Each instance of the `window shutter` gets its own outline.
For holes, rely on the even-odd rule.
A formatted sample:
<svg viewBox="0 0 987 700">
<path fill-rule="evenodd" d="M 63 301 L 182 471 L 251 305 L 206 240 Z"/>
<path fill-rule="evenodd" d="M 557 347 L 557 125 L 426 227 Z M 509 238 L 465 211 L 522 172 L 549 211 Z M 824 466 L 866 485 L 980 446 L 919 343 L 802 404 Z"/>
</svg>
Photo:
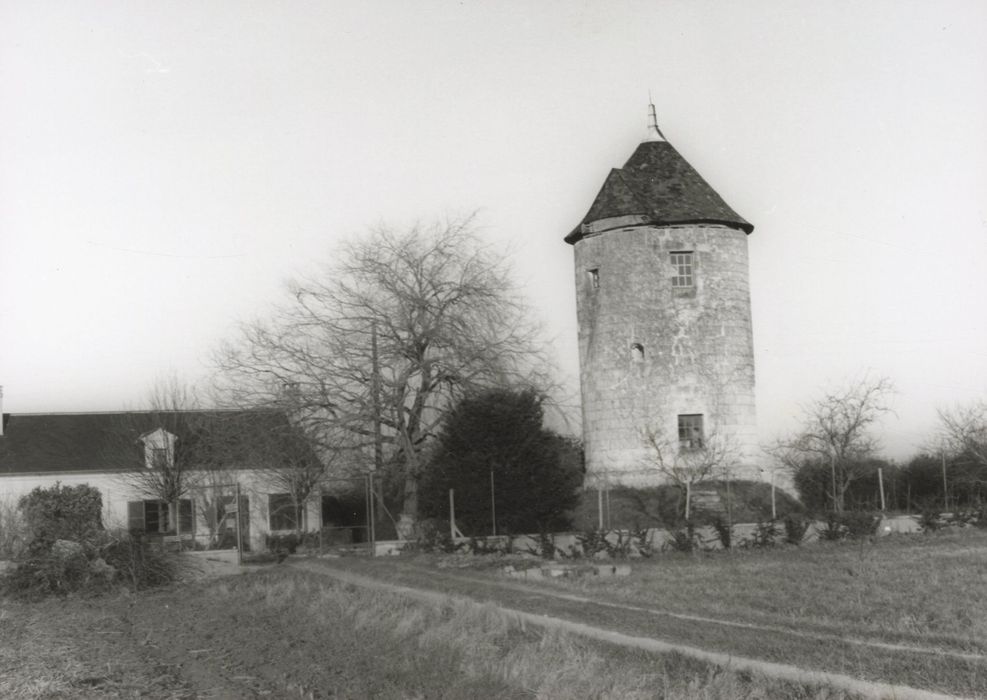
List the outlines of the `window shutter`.
<svg viewBox="0 0 987 700">
<path fill-rule="evenodd" d="M 128 509 L 128 530 L 133 531 L 144 531 L 145 527 L 144 516 L 144 505 L 143 501 L 129 501 L 127 505 Z"/>
<path fill-rule="evenodd" d="M 179 516 L 182 534 L 194 534 L 194 529 L 193 508 L 191 499 L 181 499 L 179 502 Z"/>
</svg>

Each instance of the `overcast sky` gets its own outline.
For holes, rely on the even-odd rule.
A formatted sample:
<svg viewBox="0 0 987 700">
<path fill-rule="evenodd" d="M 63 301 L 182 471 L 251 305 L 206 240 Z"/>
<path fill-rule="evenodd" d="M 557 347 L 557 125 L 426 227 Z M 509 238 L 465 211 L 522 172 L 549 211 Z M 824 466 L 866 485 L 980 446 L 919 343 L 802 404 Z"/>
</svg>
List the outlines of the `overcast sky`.
<svg viewBox="0 0 987 700">
<path fill-rule="evenodd" d="M 284 280 L 331 256 L 335 241 L 383 221 L 395 226 L 478 209 L 484 237 L 513 256 L 518 277 L 548 327 L 561 369 L 578 397 L 578 367 L 571 249 L 561 239 L 584 215 L 610 168 L 621 166 L 643 135 L 649 90 L 665 136 L 755 230 L 749 239 L 760 433 L 765 440 L 794 427 L 800 406 L 822 390 L 868 373 L 894 380 L 896 415 L 881 426 L 888 455 L 906 458 L 934 429 L 936 408 L 987 396 L 987 8 L 984 2 L 490 2 L 119 2 L 32 3 L 0 1 L 0 374 L 6 412 L 110 410 L 138 406 L 157 376 L 174 373 L 193 381 L 205 375 L 213 347 L 282 296 Z"/>
</svg>

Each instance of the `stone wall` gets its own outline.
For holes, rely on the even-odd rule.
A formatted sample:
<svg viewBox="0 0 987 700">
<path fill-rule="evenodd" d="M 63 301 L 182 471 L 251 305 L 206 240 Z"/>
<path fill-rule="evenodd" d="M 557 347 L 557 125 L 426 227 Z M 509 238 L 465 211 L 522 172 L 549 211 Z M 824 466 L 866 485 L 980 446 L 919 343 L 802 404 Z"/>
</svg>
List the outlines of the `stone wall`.
<svg viewBox="0 0 987 700">
<path fill-rule="evenodd" d="M 660 482 L 653 460 L 654 451 L 646 445 L 644 435 L 649 429 L 677 450 L 677 417 L 681 414 L 703 414 L 705 436 L 729 446 L 738 458 L 734 478 L 761 478 L 755 464 L 756 442 L 753 351 L 746 233 L 735 228 L 718 225 L 666 226 L 636 225 L 588 235 L 574 245 L 583 419 L 588 485 L 603 474 L 611 481 L 640 486 Z M 692 288 L 672 288 L 671 252 L 692 251 L 694 280 Z"/>
</svg>

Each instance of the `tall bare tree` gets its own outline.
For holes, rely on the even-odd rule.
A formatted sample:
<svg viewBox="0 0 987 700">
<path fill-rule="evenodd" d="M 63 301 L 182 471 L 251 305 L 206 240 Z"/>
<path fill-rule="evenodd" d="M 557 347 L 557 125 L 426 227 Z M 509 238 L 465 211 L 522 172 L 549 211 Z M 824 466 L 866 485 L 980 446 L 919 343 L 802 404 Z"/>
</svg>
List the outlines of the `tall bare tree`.
<svg viewBox="0 0 987 700">
<path fill-rule="evenodd" d="M 417 517 L 417 487 L 423 466 L 421 452 L 438 427 L 446 410 L 468 391 L 483 386 L 530 385 L 545 389 L 549 372 L 527 308 L 511 278 L 505 258 L 481 244 L 471 217 L 400 232 L 381 227 L 345 245 L 333 262 L 312 276 L 290 283 L 291 301 L 279 307 L 272 318 L 243 325 L 238 339 L 223 346 L 218 353 L 220 389 L 226 399 L 238 404 L 282 406 L 323 449 L 344 433 L 350 446 L 363 458 L 364 466 L 390 464 L 396 473 L 404 527 Z"/>
<path fill-rule="evenodd" d="M 940 409 L 938 413 L 942 435 L 947 448 L 955 454 L 964 454 L 977 461 L 979 465 L 987 467 L 987 401 L 977 401 L 968 404 L 957 406 L 951 409 Z"/>
<path fill-rule="evenodd" d="M 868 461 L 879 449 L 880 443 L 871 431 L 877 421 L 891 411 L 889 401 L 894 389 L 891 381 L 886 377 L 873 378 L 865 377 L 844 387 L 827 392 L 804 408 L 801 428 L 795 435 L 778 440 L 769 450 L 775 458 L 794 472 L 809 461 L 822 461 L 829 464 L 831 481 L 829 494 L 836 512 L 842 512 L 845 505 L 845 495 L 851 483 L 869 473 L 871 469 Z"/>
<path fill-rule="evenodd" d="M 940 422 L 940 435 L 943 452 L 941 456 L 943 467 L 944 494 L 948 494 L 950 490 L 948 483 L 952 483 L 952 490 L 957 501 L 964 498 L 968 500 L 979 499 L 981 491 L 987 483 L 987 401 L 981 400 L 938 411 Z M 947 476 L 946 460 L 948 452 L 951 458 Z"/>
</svg>

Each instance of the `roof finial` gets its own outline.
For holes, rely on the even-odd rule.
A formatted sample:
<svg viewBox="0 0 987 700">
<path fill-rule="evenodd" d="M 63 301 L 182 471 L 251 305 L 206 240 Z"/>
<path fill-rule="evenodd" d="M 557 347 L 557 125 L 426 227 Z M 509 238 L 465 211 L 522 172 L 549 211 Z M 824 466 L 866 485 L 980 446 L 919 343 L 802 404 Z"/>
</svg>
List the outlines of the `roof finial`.
<svg viewBox="0 0 987 700">
<path fill-rule="evenodd" d="M 658 126 L 657 122 L 655 106 L 652 99 L 650 89 L 649 92 L 649 114 L 646 137 L 645 137 L 644 141 L 651 142 L 666 141 Z"/>
</svg>

